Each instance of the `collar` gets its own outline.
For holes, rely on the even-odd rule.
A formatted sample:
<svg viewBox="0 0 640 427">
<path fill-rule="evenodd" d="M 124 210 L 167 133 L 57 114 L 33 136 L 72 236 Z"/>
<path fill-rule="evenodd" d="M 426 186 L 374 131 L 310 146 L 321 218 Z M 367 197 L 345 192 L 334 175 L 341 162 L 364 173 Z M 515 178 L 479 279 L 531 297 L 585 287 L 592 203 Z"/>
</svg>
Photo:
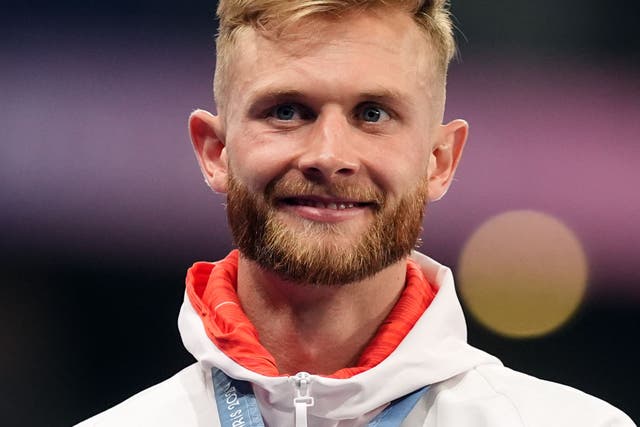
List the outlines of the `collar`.
<svg viewBox="0 0 640 427">
<path fill-rule="evenodd" d="M 207 335 L 212 342 L 232 360 L 250 370 L 263 375 L 272 377 L 284 375 L 278 371 L 274 358 L 260 343 L 257 331 L 244 312 L 237 295 L 237 275 L 239 252 L 235 249 L 224 259 L 215 263 L 197 262 L 188 271 L 186 280 L 188 298 L 203 323 Z M 405 287 L 398 301 L 363 352 L 355 366 L 341 369 L 326 377 L 340 379 L 348 378 L 373 368 L 390 355 L 405 337 L 435 297 L 437 289 L 428 282 L 418 265 L 412 260 L 408 258 Z"/>
</svg>

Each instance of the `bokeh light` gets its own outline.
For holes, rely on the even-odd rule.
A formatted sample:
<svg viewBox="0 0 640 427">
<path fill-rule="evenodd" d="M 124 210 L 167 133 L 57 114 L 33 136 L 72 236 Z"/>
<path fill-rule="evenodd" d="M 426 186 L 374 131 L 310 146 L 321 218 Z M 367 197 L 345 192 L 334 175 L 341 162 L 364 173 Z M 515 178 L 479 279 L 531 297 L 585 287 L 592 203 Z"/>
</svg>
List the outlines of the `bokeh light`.
<svg viewBox="0 0 640 427">
<path fill-rule="evenodd" d="M 478 228 L 466 243 L 461 255 L 458 269 L 461 296 L 471 314 L 483 325 L 498 334 L 514 338 L 536 337 L 550 333 L 566 323 L 576 311 L 584 297 L 588 274 L 587 260 L 580 241 L 568 227 L 552 216 L 531 210 L 505 212 L 492 218 Z"/>
</svg>

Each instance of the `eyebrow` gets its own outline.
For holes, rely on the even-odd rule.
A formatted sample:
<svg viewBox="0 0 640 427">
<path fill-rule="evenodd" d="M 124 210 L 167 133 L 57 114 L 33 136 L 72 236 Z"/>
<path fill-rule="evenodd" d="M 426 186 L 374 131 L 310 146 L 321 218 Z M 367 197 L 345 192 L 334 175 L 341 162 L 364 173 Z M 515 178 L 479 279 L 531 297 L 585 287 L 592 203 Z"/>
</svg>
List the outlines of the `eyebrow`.
<svg viewBox="0 0 640 427">
<path fill-rule="evenodd" d="M 285 101 L 300 101 L 306 98 L 302 92 L 296 90 L 286 89 L 282 89 L 274 90 L 267 89 L 263 90 L 257 90 L 249 95 L 248 111 L 251 115 L 260 112 L 263 108 L 267 108 L 272 104 Z"/>
<path fill-rule="evenodd" d="M 259 89 L 249 95 L 249 112 L 254 113 L 269 106 L 274 103 L 287 101 L 298 102 L 303 102 L 316 97 L 314 95 L 297 90 L 284 88 L 282 89 L 272 89 L 266 88 L 263 90 Z M 357 103 L 368 101 L 388 105 L 393 108 L 409 108 L 413 103 L 409 101 L 410 97 L 404 93 L 386 88 L 381 88 L 366 91 L 356 95 Z"/>
<path fill-rule="evenodd" d="M 405 108 L 411 106 L 413 103 L 409 101 L 410 97 L 408 95 L 398 91 L 383 88 L 378 90 L 363 93 L 358 97 L 363 101 L 372 101 L 390 105 L 399 108 L 403 107 Z"/>
</svg>

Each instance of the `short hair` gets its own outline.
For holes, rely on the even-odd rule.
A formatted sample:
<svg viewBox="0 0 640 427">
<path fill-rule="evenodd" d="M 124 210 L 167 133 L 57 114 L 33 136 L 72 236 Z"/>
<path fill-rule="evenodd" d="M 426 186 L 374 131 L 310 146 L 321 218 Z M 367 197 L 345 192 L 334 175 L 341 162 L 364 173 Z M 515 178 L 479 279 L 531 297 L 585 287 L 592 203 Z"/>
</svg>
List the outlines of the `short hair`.
<svg viewBox="0 0 640 427">
<path fill-rule="evenodd" d="M 219 110 L 226 94 L 228 85 L 228 70 L 232 51 L 236 43 L 237 35 L 242 29 L 247 28 L 264 31 L 277 31 L 299 22 L 303 19 L 318 16 L 339 17 L 354 10 L 364 10 L 389 7 L 404 10 L 412 16 L 414 21 L 425 34 L 425 38 L 435 50 L 438 70 L 443 79 L 446 75 L 448 66 L 455 53 L 456 48 L 453 33 L 453 25 L 451 19 L 448 0 L 220 0 L 217 9 L 219 25 L 216 41 L 216 67 L 214 79 L 214 96 Z"/>
</svg>

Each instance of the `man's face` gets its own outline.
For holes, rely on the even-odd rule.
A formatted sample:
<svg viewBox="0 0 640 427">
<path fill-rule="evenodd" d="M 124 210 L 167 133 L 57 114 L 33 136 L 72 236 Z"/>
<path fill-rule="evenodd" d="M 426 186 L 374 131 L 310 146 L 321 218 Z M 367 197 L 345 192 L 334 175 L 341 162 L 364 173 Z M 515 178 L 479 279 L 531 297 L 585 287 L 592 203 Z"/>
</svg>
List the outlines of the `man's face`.
<svg viewBox="0 0 640 427">
<path fill-rule="evenodd" d="M 353 14 L 336 21 L 321 20 L 305 21 L 277 37 L 266 37 L 251 29 L 240 34 L 228 76 L 230 80 L 227 104 L 222 108 L 223 158 L 228 170 L 228 188 L 217 188 L 228 193 L 228 217 L 236 243 L 246 257 L 292 281 L 315 284 L 344 284 L 365 278 L 408 255 L 419 235 L 432 170 L 437 167 L 432 144 L 439 133 L 444 97 L 443 83 L 435 75 L 435 59 L 421 32 L 407 14 L 385 10 L 378 14 Z"/>
</svg>

